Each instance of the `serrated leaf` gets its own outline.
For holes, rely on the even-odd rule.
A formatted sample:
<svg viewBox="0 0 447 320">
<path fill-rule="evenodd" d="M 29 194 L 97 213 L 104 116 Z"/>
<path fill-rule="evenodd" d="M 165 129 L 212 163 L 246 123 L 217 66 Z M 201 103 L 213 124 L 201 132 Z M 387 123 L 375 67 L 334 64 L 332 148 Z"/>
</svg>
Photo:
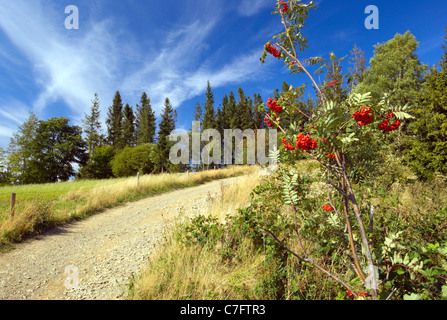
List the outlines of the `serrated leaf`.
<svg viewBox="0 0 447 320">
<path fill-rule="evenodd" d="M 393 112 L 396 117 L 397 118 L 401 120 L 402 119 L 406 119 L 415 118 L 415 117 L 405 112 L 401 111 L 396 111 L 394 112 Z"/>
</svg>

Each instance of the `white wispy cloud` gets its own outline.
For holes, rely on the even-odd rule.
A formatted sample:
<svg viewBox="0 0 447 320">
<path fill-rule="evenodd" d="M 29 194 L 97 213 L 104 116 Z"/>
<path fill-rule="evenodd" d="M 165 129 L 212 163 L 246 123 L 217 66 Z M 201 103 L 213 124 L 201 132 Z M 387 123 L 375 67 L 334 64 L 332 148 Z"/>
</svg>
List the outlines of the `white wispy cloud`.
<svg viewBox="0 0 447 320">
<path fill-rule="evenodd" d="M 218 11 L 200 17 L 170 31 L 164 30 L 166 36 L 160 46 L 151 48 L 144 47 L 129 39 L 124 45 L 118 46 L 124 35 L 117 33 L 116 20 L 112 17 L 102 17 L 81 25 L 80 30 L 66 30 L 63 21 L 64 16 L 42 0 L 27 1 L 23 0 L 0 1 L 0 29 L 27 59 L 32 68 L 32 77 L 38 89 L 30 106 L 38 115 L 54 102 L 63 100 L 70 109 L 70 117 L 78 122 L 90 108 L 94 93 L 98 93 L 101 99 L 102 113 L 104 118 L 116 90 L 120 90 L 121 94 L 130 100 L 130 104 L 137 103 L 143 91 L 147 92 L 151 99 L 154 109 L 159 112 L 166 97 L 171 100 L 173 107 L 178 107 L 182 102 L 204 93 L 207 79 L 216 87 L 245 80 L 259 72 L 259 48 L 228 60 L 212 61 L 221 48 L 210 48 L 209 41 L 222 18 Z M 2 127 L 0 135 L 10 135 L 12 127 L 25 120 L 11 109 L 12 102 L 18 103 L 12 99 L 0 104 L 0 117 L 13 121 L 10 128 Z M 7 56 L 8 52 L 2 50 L 2 55 Z M 21 104 L 20 110 L 24 109 L 26 104 Z M 21 112 L 27 116 L 28 112 Z"/>
<path fill-rule="evenodd" d="M 252 16 L 260 12 L 261 10 L 269 8 L 269 7 L 272 8 L 276 5 L 275 1 L 269 0 L 243 0 L 240 2 L 237 12 L 242 16 L 248 16 L 246 17 Z"/>
<path fill-rule="evenodd" d="M 127 91 L 137 95 L 144 91 L 150 96 L 154 109 L 160 111 L 166 97 L 169 98 L 174 108 L 193 97 L 203 94 L 206 88 L 206 83 L 208 79 L 214 88 L 220 87 L 230 84 L 247 80 L 255 74 L 260 72 L 259 55 L 259 47 L 253 52 L 242 54 L 229 61 L 222 63 L 222 59 L 217 58 L 220 48 L 209 50 L 208 41 L 218 24 L 220 17 L 216 14 L 205 20 L 197 20 L 183 27 L 168 34 L 166 41 L 159 50 L 146 61 L 143 68 L 135 73 L 129 74 L 123 82 L 123 88 Z"/>
<path fill-rule="evenodd" d="M 70 33 L 64 26 L 61 14 L 57 15 L 49 5 L 37 0 L 33 2 L 19 0 L 12 2 L 0 2 L 0 27 L 10 40 L 27 58 L 33 66 L 32 72 L 36 83 L 41 90 L 32 104 L 33 110 L 42 111 L 49 103 L 59 100 L 64 101 L 74 113 L 87 110 L 95 89 L 101 89 L 112 79 L 114 46 L 112 40 L 108 35 L 107 21 L 100 21 L 80 38 L 70 37 Z"/>
</svg>

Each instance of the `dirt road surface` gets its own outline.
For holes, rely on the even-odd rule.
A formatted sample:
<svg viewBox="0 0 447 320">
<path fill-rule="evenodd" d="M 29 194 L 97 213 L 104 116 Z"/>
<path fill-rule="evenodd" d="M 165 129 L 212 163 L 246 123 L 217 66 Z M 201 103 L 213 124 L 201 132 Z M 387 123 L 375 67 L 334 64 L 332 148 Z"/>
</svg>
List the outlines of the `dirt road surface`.
<svg viewBox="0 0 447 320">
<path fill-rule="evenodd" d="M 220 196 L 223 185 L 235 183 L 239 177 L 211 182 L 200 186 L 177 190 L 133 202 L 117 208 L 107 210 L 82 221 L 56 228 L 40 236 L 15 246 L 15 250 L 5 253 L 0 253 L 0 300 L 119 300 L 125 298 L 125 289 L 132 275 L 137 275 L 147 264 L 148 259 L 155 246 L 162 240 L 165 227 L 180 216 L 191 217 L 204 211 L 210 198 Z"/>
</svg>

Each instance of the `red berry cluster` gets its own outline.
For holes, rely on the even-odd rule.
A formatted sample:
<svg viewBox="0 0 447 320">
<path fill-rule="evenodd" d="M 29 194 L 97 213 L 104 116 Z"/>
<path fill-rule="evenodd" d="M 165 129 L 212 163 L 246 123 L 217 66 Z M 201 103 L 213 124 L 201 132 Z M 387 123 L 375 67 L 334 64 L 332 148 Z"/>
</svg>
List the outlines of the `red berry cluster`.
<svg viewBox="0 0 447 320">
<path fill-rule="evenodd" d="M 268 127 L 272 127 L 273 125 L 273 123 L 271 119 L 270 120 L 270 116 L 271 115 L 267 114 L 266 115 L 264 118 L 264 122 Z"/>
<path fill-rule="evenodd" d="M 282 140 L 282 144 L 283 143 L 285 148 L 289 150 L 295 150 L 295 148 L 290 142 L 289 144 L 285 138 L 283 138 Z"/>
<path fill-rule="evenodd" d="M 337 84 L 338 82 L 335 80 L 333 80 L 329 82 L 329 86 L 332 87 L 333 87 L 333 84 Z"/>
<path fill-rule="evenodd" d="M 280 58 L 281 54 L 280 53 L 276 48 L 269 44 L 266 44 L 265 46 L 265 50 L 269 53 L 273 55 L 274 57 L 279 58 Z"/>
<path fill-rule="evenodd" d="M 358 298 L 359 297 L 363 296 L 366 297 L 369 295 L 367 293 L 362 291 L 363 292 L 359 292 L 358 294 Z"/>
<path fill-rule="evenodd" d="M 283 110 L 283 109 L 279 104 L 278 106 L 277 101 L 276 99 L 272 101 L 272 98 L 269 98 L 267 105 L 273 112 L 278 113 L 282 112 Z"/>
<path fill-rule="evenodd" d="M 358 297 L 363 297 L 361 296 L 368 297 L 368 294 L 367 293 L 362 291 L 363 292 L 359 292 L 358 295 L 357 293 Z M 352 293 L 348 290 L 346 290 L 346 294 L 347 293 L 349 297 L 354 297 L 354 294 Z"/>
<path fill-rule="evenodd" d="M 288 11 L 288 4 L 283 1 L 280 1 L 279 4 L 282 5 L 283 5 L 282 11 L 284 12 L 284 13 Z"/>
<path fill-rule="evenodd" d="M 270 115 L 271 114 L 266 114 L 264 118 L 264 122 L 268 127 L 272 127 L 274 124 Z M 276 121 L 281 121 L 281 117 L 280 119 L 276 114 L 274 116 L 276 117 Z"/>
<path fill-rule="evenodd" d="M 332 211 L 335 209 L 331 206 L 327 205 L 324 205 L 322 206 L 323 210 L 328 211 Z"/>
<path fill-rule="evenodd" d="M 333 155 L 329 152 L 327 152 L 327 156 L 330 158 L 335 159 L 335 158 L 336 157 L 334 153 Z"/>
<path fill-rule="evenodd" d="M 371 108 L 369 107 L 363 107 L 361 111 L 357 111 L 350 117 L 355 119 L 356 120 L 358 125 L 366 125 L 370 123 L 373 120 L 374 116 L 370 114 L 371 112 Z"/>
<path fill-rule="evenodd" d="M 379 126 L 379 129 L 383 130 L 385 132 L 389 132 L 397 129 L 399 126 L 401 122 L 399 119 L 395 121 L 392 125 L 389 125 L 389 119 L 395 114 L 392 112 L 386 116 L 387 118 L 386 120 L 382 122 Z"/>
<path fill-rule="evenodd" d="M 311 139 L 309 135 L 305 135 L 305 136 L 301 133 L 300 133 L 297 138 L 296 143 L 297 148 L 302 150 L 306 150 L 313 149 L 317 148 L 317 141 L 313 139 Z"/>
</svg>

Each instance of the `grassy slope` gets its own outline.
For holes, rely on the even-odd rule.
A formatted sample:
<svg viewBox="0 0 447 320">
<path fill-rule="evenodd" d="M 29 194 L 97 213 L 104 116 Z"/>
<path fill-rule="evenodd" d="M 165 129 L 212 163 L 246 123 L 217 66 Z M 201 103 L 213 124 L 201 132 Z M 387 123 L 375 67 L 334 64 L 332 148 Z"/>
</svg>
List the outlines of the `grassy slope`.
<svg viewBox="0 0 447 320">
<path fill-rule="evenodd" d="M 175 189 L 193 186 L 213 180 L 244 174 L 254 169 L 249 167 L 236 167 L 227 169 L 206 171 L 187 175 L 168 174 L 140 176 L 138 188 L 136 177 L 122 179 L 96 180 L 37 185 L 17 186 L 4 187 L 0 188 L 0 247 L 4 247 L 14 242 L 18 242 L 27 237 L 52 227 L 87 217 L 102 210 L 128 202 Z M 9 214 L 10 202 L 10 196 L 13 192 L 17 194 L 15 215 L 12 219 Z"/>
</svg>

